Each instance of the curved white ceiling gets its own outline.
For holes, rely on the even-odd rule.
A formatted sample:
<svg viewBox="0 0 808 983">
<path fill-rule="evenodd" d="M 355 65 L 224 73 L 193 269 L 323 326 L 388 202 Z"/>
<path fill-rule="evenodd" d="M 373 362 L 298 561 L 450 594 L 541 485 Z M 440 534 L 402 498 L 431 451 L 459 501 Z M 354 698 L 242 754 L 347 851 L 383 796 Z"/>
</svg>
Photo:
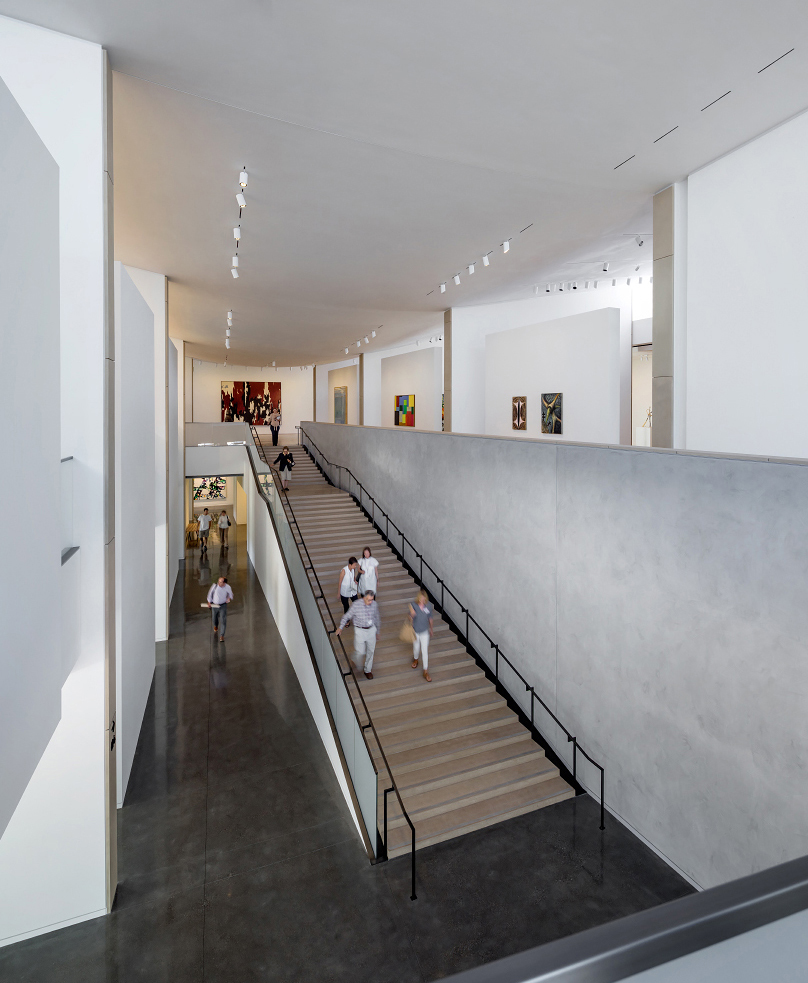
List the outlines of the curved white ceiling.
<svg viewBox="0 0 808 983">
<path fill-rule="evenodd" d="M 443 308 L 529 295 L 532 285 L 549 279 L 590 277 L 610 258 L 613 273 L 650 272 L 650 239 L 641 250 L 628 232 L 649 232 L 652 193 L 808 106 L 808 11 L 797 0 L 707 0 L 650 4 L 641 0 L 551 2 L 451 0 L 386 4 L 373 0 L 245 0 L 237 5 L 195 0 L 111 4 L 104 0 L 0 0 L 1 12 L 101 43 L 109 49 L 114 79 L 116 254 L 123 262 L 169 274 L 171 333 L 192 343 L 197 356 L 222 358 L 226 310 L 235 310 L 231 359 L 247 364 L 295 364 L 330 360 L 380 324 L 378 346 L 430 333 L 442 324 Z M 237 281 L 230 276 L 238 172 L 246 164 L 250 175 Z M 492 264 L 469 277 L 464 268 L 493 248 Z M 761 73 L 762 67 L 794 46 L 794 52 Z M 498 243 L 512 236 L 512 249 L 503 257 Z"/>
</svg>

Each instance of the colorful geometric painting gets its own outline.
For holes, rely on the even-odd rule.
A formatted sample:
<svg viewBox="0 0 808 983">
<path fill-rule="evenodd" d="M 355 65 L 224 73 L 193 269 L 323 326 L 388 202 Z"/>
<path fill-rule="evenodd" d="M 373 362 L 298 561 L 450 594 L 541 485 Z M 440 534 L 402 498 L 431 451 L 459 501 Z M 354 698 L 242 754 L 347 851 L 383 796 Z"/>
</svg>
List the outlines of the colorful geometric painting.
<svg viewBox="0 0 808 983">
<path fill-rule="evenodd" d="M 563 433 L 563 393 L 549 393 L 541 395 L 542 403 L 542 433 L 560 435 Z"/>
<path fill-rule="evenodd" d="M 347 424 L 348 420 L 348 386 L 334 387 L 334 422 L 340 424 Z"/>
<path fill-rule="evenodd" d="M 527 418 L 526 407 L 526 397 L 522 396 L 512 397 L 512 429 L 525 431 Z"/>
<path fill-rule="evenodd" d="M 268 425 L 270 415 L 274 410 L 281 411 L 281 382 L 238 382 L 222 381 L 221 386 L 221 422 L 244 422 L 254 425 Z"/>
<path fill-rule="evenodd" d="M 194 478 L 193 493 L 193 497 L 194 501 L 204 501 L 221 500 L 226 499 L 227 495 L 226 490 L 226 478 L 219 476 L 210 477 Z"/>
<path fill-rule="evenodd" d="M 395 395 L 394 422 L 395 426 L 404 426 L 415 427 L 415 395 Z"/>
</svg>

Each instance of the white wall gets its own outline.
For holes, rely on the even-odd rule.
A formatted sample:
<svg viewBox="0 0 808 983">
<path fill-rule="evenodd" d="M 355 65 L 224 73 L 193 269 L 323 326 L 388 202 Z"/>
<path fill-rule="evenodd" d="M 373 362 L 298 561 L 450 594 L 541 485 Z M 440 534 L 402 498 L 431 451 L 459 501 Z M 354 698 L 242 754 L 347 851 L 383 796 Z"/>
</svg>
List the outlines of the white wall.
<svg viewBox="0 0 808 983">
<path fill-rule="evenodd" d="M 327 418 L 329 422 L 335 422 L 334 415 L 334 389 L 340 387 L 347 386 L 348 394 L 348 404 L 347 423 L 354 425 L 359 424 L 359 379 L 358 366 L 349 365 L 339 368 L 330 370 L 327 374 Z"/>
<path fill-rule="evenodd" d="M 216 423 L 221 422 L 221 381 L 276 381 L 281 383 L 282 419 L 281 433 L 287 440 L 296 439 L 296 427 L 303 420 L 310 420 L 312 415 L 313 393 L 313 371 L 308 368 L 267 368 L 219 364 L 193 359 L 192 385 L 193 389 L 193 422 Z"/>
<path fill-rule="evenodd" d="M 650 316 L 651 286 L 645 283 L 641 286 L 611 286 L 611 279 L 599 281 L 599 288 L 559 294 L 541 294 L 533 299 L 472 307 L 452 308 L 452 428 L 455 433 L 485 433 L 484 402 L 481 396 L 485 386 L 485 337 L 494 333 L 608 307 L 617 307 L 620 311 L 621 435 L 621 442 L 630 443 L 630 374 L 632 321 Z"/>
<path fill-rule="evenodd" d="M 485 354 L 485 433 L 493 435 L 547 439 L 559 439 L 541 432 L 541 393 L 562 392 L 562 439 L 596 443 L 620 443 L 620 310 L 607 308 L 486 336 Z M 512 430 L 512 400 L 514 396 L 527 396 L 527 430 Z"/>
<path fill-rule="evenodd" d="M 339 362 L 317 365 L 316 401 L 317 419 L 322 421 L 333 422 L 333 388 L 329 384 L 330 371 L 349 366 L 356 366 L 355 384 L 349 383 L 349 401 L 351 397 L 351 387 L 358 392 L 358 358 L 352 357 Z M 353 421 L 358 422 L 358 398 L 355 410 L 357 414 Z M 311 418 L 309 411 L 309 417 L 303 416 L 304 420 Z"/>
<path fill-rule="evenodd" d="M 168 388 L 169 410 L 169 520 L 168 524 L 169 538 L 169 605 L 178 579 L 179 562 L 185 556 L 184 503 L 184 402 L 183 381 L 184 371 L 183 342 L 169 339 L 169 384 Z"/>
<path fill-rule="evenodd" d="M 804 377 L 808 354 L 806 270 L 808 266 L 808 194 L 805 187 L 808 170 L 808 114 L 803 114 L 688 177 L 687 208 L 686 442 L 687 448 L 784 457 L 808 457 L 808 388 Z"/>
<path fill-rule="evenodd" d="M 382 422 L 384 409 L 382 397 L 382 360 L 396 356 L 424 350 L 424 344 L 417 345 L 413 343 L 376 351 L 375 346 L 379 344 L 378 338 L 371 341 L 371 349 L 364 352 L 364 424 L 368 426 L 386 426 Z M 441 349 L 441 374 L 442 369 L 443 343 L 436 341 L 431 347 Z M 441 396 L 443 392 L 443 379 L 441 375 L 439 386 Z"/>
<path fill-rule="evenodd" d="M 7 475 L 13 469 L 24 493 L 14 496 L 14 529 L 24 532 L 24 546 L 14 563 L 13 616 L 7 611 L 0 650 L 0 830 L 2 836 L 61 717 L 62 660 L 60 631 L 61 529 L 61 503 L 54 491 L 60 487 L 60 436 L 53 424 L 54 409 L 59 406 L 60 373 L 59 346 L 59 168 L 14 98 L 0 79 L 0 131 L 3 145 L 0 153 L 0 344 L 3 354 L 3 412 L 0 418 L 0 457 Z M 36 187 L 36 195 L 21 194 L 21 189 Z"/>
<path fill-rule="evenodd" d="M 0 842 L 0 943 L 6 943 L 99 915 L 106 910 L 105 758 L 106 732 L 104 659 L 105 651 L 105 569 L 115 569 L 106 556 L 114 550 L 113 531 L 105 531 L 105 379 L 111 372 L 105 346 L 106 300 L 105 200 L 113 179 L 105 155 L 105 54 L 99 46 L 6 18 L 0 18 L 0 73 L 59 167 L 61 425 L 62 457 L 74 455 L 74 537 L 81 554 L 80 656 L 62 689 L 62 717 Z M 41 558 L 27 549 L 16 557 L 15 575 L 20 582 L 38 575 Z"/>
<path fill-rule="evenodd" d="M 443 389 L 443 349 L 438 347 L 425 346 L 408 353 L 381 358 L 381 426 L 386 427 L 394 426 L 395 397 L 399 395 L 415 395 L 415 429 L 441 431 L 441 400 Z M 365 424 L 370 425 L 367 418 L 368 401 L 366 389 L 365 414 Z"/>
<path fill-rule="evenodd" d="M 117 805 L 122 807 L 155 668 L 155 623 L 154 580 L 156 544 L 149 531 L 155 528 L 155 485 L 165 487 L 165 466 L 162 476 L 156 474 L 155 452 L 156 436 L 153 380 L 155 376 L 155 349 L 150 342 L 155 334 L 155 315 L 124 266 L 115 262 L 116 417 L 116 558 L 117 762 Z"/>
</svg>

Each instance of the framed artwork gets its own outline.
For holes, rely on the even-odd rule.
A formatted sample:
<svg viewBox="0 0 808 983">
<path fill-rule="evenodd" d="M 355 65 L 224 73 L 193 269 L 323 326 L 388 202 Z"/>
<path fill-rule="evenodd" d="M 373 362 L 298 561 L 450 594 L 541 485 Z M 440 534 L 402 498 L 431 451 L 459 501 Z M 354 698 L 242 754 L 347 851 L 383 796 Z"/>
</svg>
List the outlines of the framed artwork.
<svg viewBox="0 0 808 983">
<path fill-rule="evenodd" d="M 269 425 L 269 417 L 274 410 L 281 412 L 281 382 L 241 382 L 221 381 L 221 422 L 245 422 L 252 425 Z"/>
<path fill-rule="evenodd" d="M 399 395 L 395 396 L 394 418 L 394 425 L 401 426 L 415 427 L 415 397 L 412 395 Z"/>
<path fill-rule="evenodd" d="M 348 386 L 334 387 L 334 422 L 340 424 L 347 424 L 348 420 Z"/>
<path fill-rule="evenodd" d="M 226 478 L 219 476 L 193 478 L 193 501 L 204 501 L 225 500 L 227 496 L 226 485 Z"/>
<path fill-rule="evenodd" d="M 542 433 L 548 434 L 561 435 L 563 432 L 563 393 L 549 393 L 541 395 L 542 405 Z"/>
<path fill-rule="evenodd" d="M 526 407 L 526 397 L 522 396 L 516 396 L 512 398 L 512 429 L 525 431 L 527 418 Z"/>
</svg>

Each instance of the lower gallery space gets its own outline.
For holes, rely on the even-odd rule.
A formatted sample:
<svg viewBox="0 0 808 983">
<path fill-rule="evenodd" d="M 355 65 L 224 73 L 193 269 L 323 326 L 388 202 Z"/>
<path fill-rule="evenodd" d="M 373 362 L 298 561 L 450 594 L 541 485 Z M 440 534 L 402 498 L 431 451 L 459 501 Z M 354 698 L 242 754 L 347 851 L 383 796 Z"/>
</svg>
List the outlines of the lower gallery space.
<svg viewBox="0 0 808 983">
<path fill-rule="evenodd" d="M 418 851 L 418 901 L 410 902 L 409 856 L 371 866 L 351 820 L 325 751 L 247 555 L 244 526 L 227 551 L 213 538 L 207 559 L 188 549 L 172 604 L 170 638 L 152 688 L 124 806 L 119 813 L 119 889 L 113 914 L 0 949 L 0 979 L 5 983 L 96 983 L 260 980 L 431 981 L 689 894 L 693 889 L 613 818 L 599 831 L 597 804 L 584 796 Z M 227 575 L 234 591 L 224 643 L 214 640 L 208 612 L 200 607 L 215 576 Z"/>
</svg>

